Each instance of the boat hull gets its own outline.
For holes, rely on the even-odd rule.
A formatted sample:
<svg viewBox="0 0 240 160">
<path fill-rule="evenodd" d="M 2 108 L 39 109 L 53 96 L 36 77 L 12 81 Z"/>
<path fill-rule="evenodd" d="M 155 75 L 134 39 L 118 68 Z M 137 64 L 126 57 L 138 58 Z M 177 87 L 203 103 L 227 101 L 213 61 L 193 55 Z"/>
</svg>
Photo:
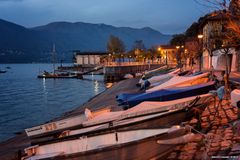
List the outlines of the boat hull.
<svg viewBox="0 0 240 160">
<path fill-rule="evenodd" d="M 124 106 L 124 109 L 130 108 L 137 105 L 142 102 L 147 101 L 167 101 L 184 98 L 194 96 L 203 94 L 207 94 L 210 90 L 215 90 L 215 83 L 213 82 L 208 82 L 210 83 L 198 85 L 189 87 L 185 87 L 169 89 L 162 89 L 162 90 L 149 93 L 141 93 L 137 95 L 132 96 L 123 102 L 118 105 L 120 105 Z"/>
<path fill-rule="evenodd" d="M 0 73 L 6 73 L 8 71 L 2 70 L 0 70 Z"/>
<path fill-rule="evenodd" d="M 47 123 L 37 126 L 26 129 L 25 130 L 25 131 L 28 136 L 29 137 L 34 138 L 47 137 L 56 135 L 66 130 L 78 129 L 79 128 L 83 127 L 82 124 L 85 121 L 87 121 L 87 118 L 85 114 L 80 114 L 80 115 L 64 119 Z M 111 109 L 109 107 L 105 107 L 107 108 L 102 109 L 92 112 L 92 113 L 94 117 L 100 115 L 104 113 L 110 112 Z"/>
<path fill-rule="evenodd" d="M 47 141 L 43 139 L 42 140 L 38 140 L 32 141 L 32 145 L 39 144 L 43 145 L 52 143 L 59 142 L 71 139 L 78 139 L 79 136 L 86 136 L 84 135 L 90 136 L 94 136 L 102 134 L 106 134 L 112 132 L 125 131 L 141 129 L 151 129 L 168 128 L 174 125 L 178 125 L 182 122 L 190 119 L 193 115 L 191 111 L 193 110 L 188 110 L 185 108 L 179 110 L 175 111 L 171 111 L 166 113 L 158 113 L 127 119 L 119 121 L 106 123 L 105 125 L 99 125 L 100 127 L 89 131 L 74 135 L 69 135 L 67 134 L 60 137 L 62 138 L 57 138 L 53 137 L 52 140 L 49 136 L 47 140 Z M 147 116 L 151 116 L 148 118 L 143 118 Z"/>
<path fill-rule="evenodd" d="M 176 137 L 180 135 L 183 135 L 183 133 L 179 132 L 172 135 L 162 135 L 154 137 L 149 138 L 135 143 L 120 145 L 114 147 L 110 147 L 103 150 L 97 150 L 95 151 L 78 154 L 71 155 L 67 156 L 62 156 L 56 157 L 57 159 L 74 160 L 80 160 L 78 159 L 85 160 L 89 160 L 93 159 L 98 160 L 148 160 L 156 157 L 160 158 L 173 150 L 176 145 L 160 145 L 156 143 L 156 140 L 163 139 L 168 139 Z"/>
<path fill-rule="evenodd" d="M 138 108 L 133 108 L 129 110 L 124 114 L 119 114 L 121 115 L 116 117 L 110 118 L 113 120 L 105 121 L 104 120 L 100 123 L 99 119 L 94 120 L 87 123 L 83 123 L 83 128 L 72 130 L 67 130 L 63 132 L 53 135 L 49 135 L 46 139 L 42 138 L 32 141 L 32 144 L 47 143 L 51 143 L 55 141 L 60 141 L 64 140 L 78 137 L 82 135 L 95 135 L 101 133 L 105 133 L 115 131 L 120 131 L 136 129 L 145 129 L 164 128 L 179 124 L 183 121 L 190 119 L 194 114 L 194 110 L 197 108 L 199 111 L 204 109 L 206 105 L 209 105 L 214 99 L 210 94 L 206 94 L 198 97 L 192 97 L 184 99 L 171 102 L 162 102 L 162 106 L 167 103 L 171 103 L 164 107 L 164 108 L 156 106 L 151 103 L 149 105 L 149 110 L 145 109 L 141 109 L 142 105 L 138 106 Z"/>
<path fill-rule="evenodd" d="M 85 160 L 93 159 L 100 160 L 143 160 L 147 159 L 146 160 L 157 157 L 160 158 L 173 150 L 176 145 L 174 144 L 169 144 L 159 145 L 156 140 L 165 140 L 175 138 L 183 135 L 187 132 L 186 131 L 185 129 L 180 129 L 169 133 L 165 133 L 146 138 L 137 141 L 127 142 L 129 143 L 119 144 L 115 145 L 101 148 L 83 152 L 65 155 L 61 155 L 49 158 L 45 158 L 45 160 L 51 159 L 66 160 L 80 160 L 78 159 Z"/>
</svg>

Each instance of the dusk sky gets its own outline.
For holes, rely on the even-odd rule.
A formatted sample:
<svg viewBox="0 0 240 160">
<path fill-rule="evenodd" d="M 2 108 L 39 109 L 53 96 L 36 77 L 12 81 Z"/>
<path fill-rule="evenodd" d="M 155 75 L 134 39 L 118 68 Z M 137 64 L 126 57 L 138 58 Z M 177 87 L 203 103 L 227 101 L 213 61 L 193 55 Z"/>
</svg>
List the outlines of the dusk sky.
<svg viewBox="0 0 240 160">
<path fill-rule="evenodd" d="M 58 21 L 80 22 L 97 23 L 103 23 L 120 27 L 135 27 L 133 28 L 151 27 L 163 33 L 171 34 L 183 32 L 195 21 L 197 21 L 199 17 L 204 15 L 209 12 L 209 8 L 203 6 L 198 4 L 193 0 L 0 0 L 0 19 L 6 20 L 28 27 L 34 27 L 40 25 L 44 25 L 51 22 Z"/>
</svg>

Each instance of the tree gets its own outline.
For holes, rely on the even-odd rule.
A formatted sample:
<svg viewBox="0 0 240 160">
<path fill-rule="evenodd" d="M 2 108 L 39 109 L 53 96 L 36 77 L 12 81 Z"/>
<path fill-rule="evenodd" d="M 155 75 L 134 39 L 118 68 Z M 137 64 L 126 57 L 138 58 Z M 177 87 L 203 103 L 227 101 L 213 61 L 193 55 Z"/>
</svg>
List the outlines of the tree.
<svg viewBox="0 0 240 160">
<path fill-rule="evenodd" d="M 119 38 L 115 36 L 111 35 L 109 38 L 107 45 L 107 50 L 108 52 L 113 54 L 115 53 L 117 54 L 125 52 L 125 46 L 122 40 Z"/>
<path fill-rule="evenodd" d="M 230 71 L 229 60 L 228 55 L 231 48 L 236 47 L 240 45 L 240 0 L 200 0 L 208 3 L 205 3 L 212 7 L 218 9 L 219 14 L 221 18 L 222 26 L 222 32 L 219 38 L 215 39 L 214 46 L 215 49 L 219 50 L 223 53 L 225 57 L 226 74 L 225 85 L 226 83 L 226 88 L 228 91 L 229 77 Z"/>
<path fill-rule="evenodd" d="M 182 65 L 181 62 L 183 57 L 182 54 L 184 52 L 182 47 L 180 47 L 185 45 L 186 37 L 185 33 L 181 33 L 183 34 L 177 34 L 172 36 L 174 37 L 170 40 L 170 44 L 175 46 L 179 46 L 177 56 L 176 54 L 176 58 L 179 66 L 180 65 L 181 66 Z"/>
<path fill-rule="evenodd" d="M 195 23 L 191 23 L 193 24 L 186 30 L 185 35 L 187 37 L 197 37 L 197 36 L 199 32 L 199 23 L 197 22 L 193 22 Z"/>
<path fill-rule="evenodd" d="M 212 9 L 213 10 L 217 10 L 222 11 L 222 12 L 227 19 L 228 19 L 228 23 L 226 24 L 226 28 L 230 29 L 235 35 L 235 36 L 238 40 L 240 37 L 240 0 L 195 0 L 197 3 L 208 7 Z"/>
<path fill-rule="evenodd" d="M 145 46 L 143 42 L 143 40 L 136 40 L 133 45 L 133 50 L 139 49 L 140 50 L 144 50 L 142 51 L 146 50 Z"/>
<path fill-rule="evenodd" d="M 185 44 L 186 36 L 183 32 L 182 34 L 176 34 L 172 36 L 174 37 L 170 40 L 170 44 L 173 45 L 177 46 L 180 45 L 178 46 L 183 45 Z"/>
<path fill-rule="evenodd" d="M 152 53 L 151 54 L 152 63 L 154 60 L 154 59 L 158 59 L 158 61 L 161 57 L 161 55 L 160 55 L 157 47 L 152 46 L 149 50 L 148 48 L 148 52 Z"/>
</svg>

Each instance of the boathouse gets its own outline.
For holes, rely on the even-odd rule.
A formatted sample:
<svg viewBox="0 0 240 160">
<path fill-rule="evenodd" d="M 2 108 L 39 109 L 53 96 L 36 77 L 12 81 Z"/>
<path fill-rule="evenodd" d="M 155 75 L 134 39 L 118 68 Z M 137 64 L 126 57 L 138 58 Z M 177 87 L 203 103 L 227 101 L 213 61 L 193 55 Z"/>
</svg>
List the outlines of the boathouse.
<svg viewBox="0 0 240 160">
<path fill-rule="evenodd" d="M 96 65 L 100 64 L 101 61 L 101 57 L 103 57 L 109 54 L 106 52 L 86 52 L 74 51 L 74 64 L 77 65 Z"/>
</svg>

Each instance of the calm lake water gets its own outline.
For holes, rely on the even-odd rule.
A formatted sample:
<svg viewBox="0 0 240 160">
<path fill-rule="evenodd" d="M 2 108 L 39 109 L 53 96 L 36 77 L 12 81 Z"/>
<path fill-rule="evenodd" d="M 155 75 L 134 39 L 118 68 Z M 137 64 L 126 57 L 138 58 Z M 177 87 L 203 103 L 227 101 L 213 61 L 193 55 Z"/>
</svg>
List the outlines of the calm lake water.
<svg viewBox="0 0 240 160">
<path fill-rule="evenodd" d="M 97 75 L 88 75 L 83 78 L 86 80 L 72 79 L 38 79 L 37 76 L 40 71 L 46 70 L 51 71 L 52 69 L 52 64 L 0 64 L 0 69 L 7 70 L 8 73 L 0 74 L 0 142 L 14 136 L 14 133 L 21 131 L 26 128 L 34 126 L 52 119 L 66 112 L 74 109 L 87 101 L 92 97 L 100 93 L 105 90 L 105 86 L 103 82 L 103 76 Z M 11 67 L 10 69 L 6 69 L 5 67 Z"/>
</svg>

